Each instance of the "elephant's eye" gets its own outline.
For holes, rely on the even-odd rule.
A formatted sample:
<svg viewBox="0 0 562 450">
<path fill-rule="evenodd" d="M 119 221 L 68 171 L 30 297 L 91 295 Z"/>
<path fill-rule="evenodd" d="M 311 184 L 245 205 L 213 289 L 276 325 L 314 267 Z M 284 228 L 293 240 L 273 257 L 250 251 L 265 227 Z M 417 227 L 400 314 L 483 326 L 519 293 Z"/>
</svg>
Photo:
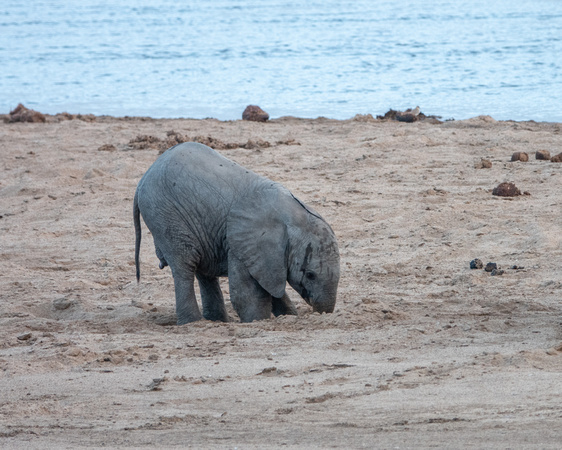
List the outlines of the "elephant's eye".
<svg viewBox="0 0 562 450">
<path fill-rule="evenodd" d="M 313 281 L 316 280 L 317 277 L 315 273 L 313 272 L 307 272 L 306 274 L 306 278 L 309 280 Z"/>
</svg>

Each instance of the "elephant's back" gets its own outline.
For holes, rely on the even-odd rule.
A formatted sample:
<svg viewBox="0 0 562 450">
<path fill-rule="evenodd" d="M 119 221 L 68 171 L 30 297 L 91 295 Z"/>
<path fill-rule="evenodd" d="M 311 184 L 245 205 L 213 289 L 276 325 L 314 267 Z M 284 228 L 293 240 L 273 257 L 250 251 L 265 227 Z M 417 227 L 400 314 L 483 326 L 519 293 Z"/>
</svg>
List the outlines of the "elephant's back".
<svg viewBox="0 0 562 450">
<path fill-rule="evenodd" d="M 216 194 L 227 198 L 229 192 L 238 191 L 243 188 L 254 179 L 259 177 L 258 175 L 223 156 L 211 148 L 199 143 L 190 142 L 177 145 L 166 151 L 155 163 L 156 168 L 159 175 L 173 180 L 184 188 L 199 190 L 204 194 Z"/>
<path fill-rule="evenodd" d="M 254 187 L 263 183 L 265 179 L 206 146 L 198 143 L 183 143 L 169 149 L 160 156 L 147 171 L 140 181 L 137 188 L 139 209 L 150 229 L 150 222 L 157 223 L 160 217 L 176 218 L 183 222 L 195 223 L 193 218 L 200 220 L 205 217 L 213 216 L 215 221 L 211 227 L 215 228 L 217 222 L 224 222 L 232 205 Z"/>
<path fill-rule="evenodd" d="M 260 176 L 223 156 L 211 148 L 199 143 L 190 142 L 180 144 L 169 149 L 162 154 L 147 171 L 139 184 L 139 188 L 143 185 L 151 185 L 151 188 L 164 189 L 171 191 L 177 190 L 206 198 L 210 195 L 217 195 L 225 199 L 241 189 Z"/>
</svg>

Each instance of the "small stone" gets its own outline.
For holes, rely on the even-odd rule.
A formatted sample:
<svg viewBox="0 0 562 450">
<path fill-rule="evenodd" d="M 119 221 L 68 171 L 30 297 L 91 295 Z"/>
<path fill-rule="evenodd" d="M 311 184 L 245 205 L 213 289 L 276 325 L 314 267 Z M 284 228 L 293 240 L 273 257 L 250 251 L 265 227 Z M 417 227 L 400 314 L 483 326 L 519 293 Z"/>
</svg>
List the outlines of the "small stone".
<svg viewBox="0 0 562 450">
<path fill-rule="evenodd" d="M 266 122 L 269 118 L 269 114 L 261 109 L 258 105 L 248 105 L 245 109 L 242 115 L 242 120 L 261 122 Z"/>
<path fill-rule="evenodd" d="M 53 303 L 53 307 L 57 310 L 63 310 L 67 309 L 72 305 L 72 301 L 68 300 L 67 298 L 63 297 L 64 298 L 59 298 L 54 300 Z"/>
<path fill-rule="evenodd" d="M 523 152 L 514 152 L 512 156 L 511 161 L 518 161 L 527 162 L 529 159 L 529 157 L 527 153 Z"/>
<path fill-rule="evenodd" d="M 162 390 L 161 389 L 160 385 L 168 380 L 167 377 L 162 377 L 164 378 L 154 378 L 152 382 L 148 385 L 149 390 L 156 391 Z"/>
<path fill-rule="evenodd" d="M 493 189 L 492 195 L 507 197 L 512 197 L 521 195 L 521 191 L 512 183 L 508 182 L 504 182 L 499 184 L 496 188 Z"/>
<path fill-rule="evenodd" d="M 553 162 L 557 163 L 562 162 L 562 153 L 559 153 L 551 158 L 551 162 Z"/>
<path fill-rule="evenodd" d="M 489 160 L 485 159 L 481 159 L 480 161 L 475 164 L 475 168 L 480 169 L 487 169 L 492 167 L 492 162 Z"/>
<path fill-rule="evenodd" d="M 550 160 L 551 156 L 549 151 L 545 150 L 540 150 L 535 153 L 536 160 Z"/>
<path fill-rule="evenodd" d="M 481 260 L 479 259 L 475 259 L 471 261 L 470 262 L 470 269 L 481 269 L 483 268 L 483 264 Z"/>
<path fill-rule="evenodd" d="M 497 264 L 492 262 L 488 262 L 485 267 L 484 270 L 487 272 L 492 272 L 492 271 L 497 269 Z"/>
<path fill-rule="evenodd" d="M 26 332 L 28 333 L 24 333 L 18 336 L 17 337 L 18 340 L 23 341 L 29 340 L 32 336 L 32 333 L 30 332 Z"/>
<path fill-rule="evenodd" d="M 75 357 L 80 356 L 82 352 L 81 351 L 78 347 L 72 347 L 74 348 L 70 348 L 66 353 L 68 356 Z"/>
<path fill-rule="evenodd" d="M 504 274 L 505 273 L 504 270 L 500 269 L 494 269 L 491 271 L 491 275 L 494 276 L 500 276 Z"/>
<path fill-rule="evenodd" d="M 150 354 L 148 357 L 149 360 L 151 361 L 155 361 L 159 359 L 158 355 L 156 354 Z"/>
</svg>

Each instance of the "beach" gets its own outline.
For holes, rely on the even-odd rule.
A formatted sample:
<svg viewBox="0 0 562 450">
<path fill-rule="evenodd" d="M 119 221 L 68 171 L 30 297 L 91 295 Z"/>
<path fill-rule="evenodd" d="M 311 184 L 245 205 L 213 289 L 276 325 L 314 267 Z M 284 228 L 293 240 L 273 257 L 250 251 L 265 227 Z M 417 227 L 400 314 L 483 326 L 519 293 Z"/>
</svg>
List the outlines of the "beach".
<svg viewBox="0 0 562 450">
<path fill-rule="evenodd" d="M 460 121 L 425 120 L 407 123 L 358 115 L 349 120 L 278 118 L 266 122 L 49 115 L 44 123 L 0 123 L 0 259 L 3 265 L 0 280 L 0 448 L 160 447 L 223 448 L 558 448 L 562 439 L 562 280 L 559 273 L 562 261 L 562 163 L 536 159 L 536 152 L 547 151 L 553 156 L 562 152 L 562 123 L 498 121 L 487 115 Z M 283 185 L 327 219 L 339 239 L 341 276 L 335 312 L 317 315 L 291 288 L 287 289 L 300 314 L 241 324 L 228 301 L 229 323 L 204 321 L 175 326 L 173 278 L 168 267 L 160 271 L 150 235 L 143 223 L 140 283 L 135 278 L 132 207 L 136 184 L 165 147 L 179 138 L 208 143 L 228 158 Z M 491 193 L 501 182 L 513 182 L 522 194 L 507 198 Z M 469 267 L 474 259 L 497 264 L 496 273 Z M 527 152 L 528 161 L 511 161 L 514 152 Z M 227 300 L 228 282 L 220 281 Z"/>
</svg>

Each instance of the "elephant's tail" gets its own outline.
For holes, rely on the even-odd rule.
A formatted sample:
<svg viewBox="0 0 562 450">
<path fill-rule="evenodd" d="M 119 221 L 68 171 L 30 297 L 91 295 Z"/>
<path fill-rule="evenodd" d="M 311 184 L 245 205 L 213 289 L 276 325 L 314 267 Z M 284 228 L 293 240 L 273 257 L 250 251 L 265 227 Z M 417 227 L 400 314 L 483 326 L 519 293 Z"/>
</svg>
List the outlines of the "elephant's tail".
<svg viewBox="0 0 562 450">
<path fill-rule="evenodd" d="M 141 238 L 141 231 L 140 214 L 140 210 L 138 204 L 138 192 L 139 191 L 135 192 L 133 209 L 133 213 L 135 233 L 135 259 L 136 273 L 137 283 L 140 279 L 140 266 L 139 261 Z"/>
</svg>

